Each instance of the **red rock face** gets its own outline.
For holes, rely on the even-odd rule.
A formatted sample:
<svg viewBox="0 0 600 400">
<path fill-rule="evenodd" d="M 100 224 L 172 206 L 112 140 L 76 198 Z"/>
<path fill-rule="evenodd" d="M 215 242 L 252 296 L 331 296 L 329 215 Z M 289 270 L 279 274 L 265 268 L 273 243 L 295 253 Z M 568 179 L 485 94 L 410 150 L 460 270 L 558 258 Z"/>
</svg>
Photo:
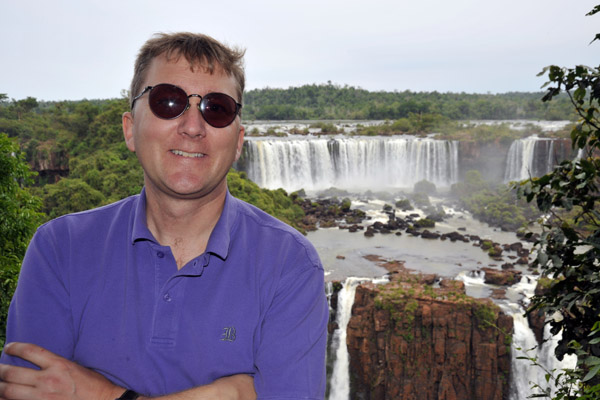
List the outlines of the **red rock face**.
<svg viewBox="0 0 600 400">
<path fill-rule="evenodd" d="M 357 289 L 351 319 L 348 326 L 347 341 L 349 351 L 353 398 L 359 399 L 436 400 L 502 400 L 508 398 L 511 363 L 510 338 L 512 331 L 512 318 L 500 313 L 498 308 L 489 300 L 472 299 L 461 294 L 462 284 L 454 281 L 438 289 L 422 290 L 426 286 L 420 282 L 396 282 L 378 287 L 371 284 L 360 285 Z"/>
</svg>

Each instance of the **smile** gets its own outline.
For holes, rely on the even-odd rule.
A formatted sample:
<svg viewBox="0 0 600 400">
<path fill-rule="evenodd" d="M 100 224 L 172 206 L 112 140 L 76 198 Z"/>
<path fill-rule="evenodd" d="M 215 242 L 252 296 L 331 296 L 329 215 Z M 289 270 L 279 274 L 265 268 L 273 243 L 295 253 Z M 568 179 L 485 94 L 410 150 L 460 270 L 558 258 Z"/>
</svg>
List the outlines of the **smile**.
<svg viewBox="0 0 600 400">
<path fill-rule="evenodd" d="M 189 153 L 184 151 L 178 150 L 171 150 L 172 153 L 179 156 L 193 158 L 200 158 L 204 157 L 204 154 L 202 153 Z"/>
</svg>

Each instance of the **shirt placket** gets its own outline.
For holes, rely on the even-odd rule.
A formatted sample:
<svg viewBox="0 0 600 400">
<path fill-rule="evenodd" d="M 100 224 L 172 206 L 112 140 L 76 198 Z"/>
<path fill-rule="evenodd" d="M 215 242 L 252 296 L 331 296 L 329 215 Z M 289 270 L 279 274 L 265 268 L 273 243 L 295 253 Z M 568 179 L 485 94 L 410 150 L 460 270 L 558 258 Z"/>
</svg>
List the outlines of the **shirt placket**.
<svg viewBox="0 0 600 400">
<path fill-rule="evenodd" d="M 151 345 L 162 347 L 171 347 L 176 345 L 176 340 L 180 326 L 181 313 L 185 302 L 185 287 L 187 282 L 187 278 L 191 276 L 201 276 L 203 269 L 208 263 L 208 257 L 205 255 L 193 260 L 181 270 L 177 271 L 175 260 L 169 248 L 157 246 L 154 249 L 155 256 L 156 288 L 155 307 L 153 325 L 153 329 L 151 337 Z"/>
</svg>

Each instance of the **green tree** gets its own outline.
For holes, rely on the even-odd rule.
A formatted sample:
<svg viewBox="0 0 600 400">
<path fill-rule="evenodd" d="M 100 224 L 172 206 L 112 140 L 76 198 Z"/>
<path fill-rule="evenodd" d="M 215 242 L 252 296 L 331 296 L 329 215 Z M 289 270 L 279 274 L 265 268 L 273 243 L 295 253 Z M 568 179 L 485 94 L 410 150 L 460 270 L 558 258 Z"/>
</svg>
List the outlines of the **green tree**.
<svg viewBox="0 0 600 400">
<path fill-rule="evenodd" d="M 38 106 L 37 98 L 30 97 L 25 98 L 27 99 L 17 100 L 13 100 L 13 108 L 17 115 L 17 119 L 20 120 L 24 114 L 28 113 Z"/>
<path fill-rule="evenodd" d="M 227 176 L 227 182 L 231 194 L 238 198 L 248 202 L 304 233 L 300 225 L 301 220 L 304 216 L 304 212 L 300 206 L 294 202 L 293 197 L 288 195 L 283 189 L 271 190 L 261 188 L 253 182 L 247 178 L 246 173 L 237 171 L 231 168 Z"/>
<path fill-rule="evenodd" d="M 528 201 L 535 201 L 539 210 L 552 216 L 543 225 L 544 230 L 536 244 L 538 253 L 533 265 L 541 269 L 543 276 L 550 278 L 548 286 L 543 292 L 534 296 L 529 312 L 540 310 L 553 317 L 548 320 L 553 334 L 563 333 L 555 353 L 560 361 L 567 354 L 577 355 L 577 365 L 574 370 L 551 371 L 558 389 L 553 399 L 600 399 L 600 203 L 600 156 L 600 67 L 594 68 L 579 66 L 568 68 L 549 66 L 542 73 L 548 76 L 547 91 L 543 101 L 550 101 L 562 92 L 566 92 L 580 119 L 571 132 L 573 147 L 580 150 L 582 156 L 574 160 L 563 162 L 550 173 L 540 178 L 523 182 L 519 189 Z M 588 15 L 600 12 L 599 4 Z M 552 397 L 547 391 L 543 396 Z M 600 39 L 599 33 L 594 40 Z"/>
<path fill-rule="evenodd" d="M 47 213 L 50 218 L 55 218 L 68 213 L 83 211 L 105 204 L 106 200 L 101 192 L 93 188 L 80 178 L 64 178 L 55 184 L 44 185 L 43 204 L 43 210 Z"/>
<path fill-rule="evenodd" d="M 28 164 L 24 161 L 24 156 L 15 140 L 10 138 L 5 134 L 0 134 L 0 349 L 4 344 L 5 338 L 6 316 L 11 298 L 15 289 L 20 266 L 30 239 L 33 233 L 43 218 L 43 214 L 40 213 L 41 201 L 28 192 L 26 185 L 31 184 L 34 173 L 30 171 Z"/>
</svg>

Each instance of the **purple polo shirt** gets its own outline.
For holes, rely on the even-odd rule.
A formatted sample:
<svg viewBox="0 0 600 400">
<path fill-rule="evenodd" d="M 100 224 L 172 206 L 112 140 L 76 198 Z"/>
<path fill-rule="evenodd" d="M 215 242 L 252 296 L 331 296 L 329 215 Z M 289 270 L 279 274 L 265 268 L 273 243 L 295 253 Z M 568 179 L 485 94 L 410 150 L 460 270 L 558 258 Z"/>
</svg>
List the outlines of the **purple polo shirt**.
<svg viewBox="0 0 600 400">
<path fill-rule="evenodd" d="M 298 232 L 258 209 L 227 194 L 224 210 L 209 240 L 206 251 L 179 270 L 170 248 L 159 245 L 145 224 L 145 193 L 93 210 L 61 217 L 40 227 L 31 242 L 23 263 L 19 283 L 9 310 L 7 340 L 35 343 L 102 374 L 117 384 L 150 396 L 162 395 L 209 383 L 220 377 L 242 373 L 253 375 L 258 398 L 324 398 L 327 309 L 323 269 L 314 247 Z M 3 354 L 0 362 L 21 365 L 32 365 Z"/>
</svg>

